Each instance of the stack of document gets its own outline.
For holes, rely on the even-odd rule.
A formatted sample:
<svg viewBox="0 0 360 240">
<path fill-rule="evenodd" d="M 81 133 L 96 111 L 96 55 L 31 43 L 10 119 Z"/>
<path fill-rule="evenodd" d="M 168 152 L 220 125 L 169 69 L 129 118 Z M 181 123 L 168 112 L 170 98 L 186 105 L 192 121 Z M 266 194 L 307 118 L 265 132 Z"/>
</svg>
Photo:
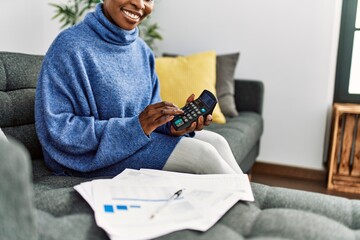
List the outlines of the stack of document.
<svg viewBox="0 0 360 240">
<path fill-rule="evenodd" d="M 220 174 L 200 175 L 179 173 L 147 169 L 135 170 L 127 169 L 113 179 L 101 179 L 82 183 L 74 187 L 89 204 L 94 211 L 97 225 L 105 230 L 112 240 L 125 239 L 129 240 L 154 238 L 175 231 L 186 229 L 205 231 L 215 224 L 238 200 L 249 201 L 255 201 L 247 174 Z"/>
</svg>

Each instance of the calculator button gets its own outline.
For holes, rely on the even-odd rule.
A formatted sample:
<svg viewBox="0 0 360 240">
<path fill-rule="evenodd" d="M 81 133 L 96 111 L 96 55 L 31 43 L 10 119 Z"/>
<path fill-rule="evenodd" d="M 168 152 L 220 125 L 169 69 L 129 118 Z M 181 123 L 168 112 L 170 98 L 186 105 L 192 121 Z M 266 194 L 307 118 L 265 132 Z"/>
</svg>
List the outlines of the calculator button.
<svg viewBox="0 0 360 240">
<path fill-rule="evenodd" d="M 175 121 L 175 125 L 178 127 L 184 124 L 184 121 L 181 119 L 179 119 Z"/>
</svg>

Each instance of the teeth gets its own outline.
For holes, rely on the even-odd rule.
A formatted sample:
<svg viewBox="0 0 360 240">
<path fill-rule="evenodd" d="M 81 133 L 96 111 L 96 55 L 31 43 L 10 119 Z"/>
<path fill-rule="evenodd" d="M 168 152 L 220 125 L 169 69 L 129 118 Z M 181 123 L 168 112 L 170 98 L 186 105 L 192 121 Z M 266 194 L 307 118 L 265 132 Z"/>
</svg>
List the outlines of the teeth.
<svg viewBox="0 0 360 240">
<path fill-rule="evenodd" d="M 137 15 L 136 15 L 125 10 L 123 10 L 124 13 L 131 18 L 137 20 L 141 17 Z"/>
</svg>

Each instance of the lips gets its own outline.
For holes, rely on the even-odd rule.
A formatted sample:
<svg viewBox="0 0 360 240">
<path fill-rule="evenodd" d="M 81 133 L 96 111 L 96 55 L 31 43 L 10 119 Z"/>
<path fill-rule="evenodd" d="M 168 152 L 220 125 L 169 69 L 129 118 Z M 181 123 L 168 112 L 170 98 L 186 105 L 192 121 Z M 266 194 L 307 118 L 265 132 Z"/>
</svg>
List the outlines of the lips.
<svg viewBox="0 0 360 240">
<path fill-rule="evenodd" d="M 126 17 L 127 17 L 134 21 L 139 21 L 142 15 L 138 13 L 127 11 L 129 10 L 122 9 L 122 11 Z"/>
</svg>

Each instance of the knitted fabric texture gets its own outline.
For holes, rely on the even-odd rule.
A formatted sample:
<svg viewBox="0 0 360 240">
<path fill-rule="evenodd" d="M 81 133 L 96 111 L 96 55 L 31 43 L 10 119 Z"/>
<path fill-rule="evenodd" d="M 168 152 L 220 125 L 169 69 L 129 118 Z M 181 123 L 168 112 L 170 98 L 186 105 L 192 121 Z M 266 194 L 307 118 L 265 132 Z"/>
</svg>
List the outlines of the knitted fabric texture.
<svg viewBox="0 0 360 240">
<path fill-rule="evenodd" d="M 94 12 L 87 14 L 83 22 L 62 32 L 55 40 L 46 54 L 37 84 L 35 107 L 36 130 L 43 149 L 45 161 L 48 167 L 57 174 L 87 177 L 108 176 L 115 176 L 126 168 L 143 168 L 162 169 L 166 161 L 180 139 L 181 138 L 170 136 L 168 124 L 161 126 L 149 136 L 144 135 L 138 116 L 148 105 L 161 101 L 159 91 L 159 83 L 154 67 L 155 61 L 153 53 L 144 42 L 138 36 L 138 29 L 130 30 L 124 30 L 111 23 L 104 15 L 102 11 L 102 4 L 98 4 Z"/>
</svg>

